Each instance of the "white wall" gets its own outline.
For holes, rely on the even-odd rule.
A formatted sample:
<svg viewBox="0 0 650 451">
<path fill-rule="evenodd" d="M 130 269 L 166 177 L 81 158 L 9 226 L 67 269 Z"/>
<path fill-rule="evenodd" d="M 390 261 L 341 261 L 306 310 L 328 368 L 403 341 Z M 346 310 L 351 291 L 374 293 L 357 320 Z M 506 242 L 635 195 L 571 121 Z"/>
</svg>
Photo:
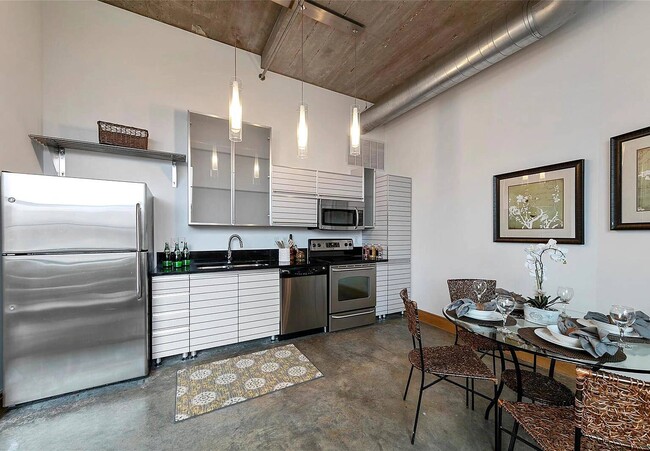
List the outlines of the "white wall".
<svg viewBox="0 0 650 451">
<path fill-rule="evenodd" d="M 234 48 L 98 2 L 55 2 L 44 3 L 44 14 L 48 19 L 48 26 L 56 29 L 44 43 L 43 114 L 43 134 L 93 141 L 97 140 L 97 119 L 148 128 L 150 134 L 150 149 L 187 153 L 187 110 L 227 117 L 228 87 L 234 68 Z M 238 76 L 243 82 L 244 120 L 272 127 L 272 156 L 274 164 L 321 169 L 348 173 L 351 169 L 346 165 L 347 132 L 351 98 L 309 85 L 305 85 L 305 101 L 309 107 L 310 141 L 308 160 L 299 160 L 296 156 L 296 130 L 300 88 L 300 82 L 270 72 L 264 82 L 258 80 L 260 56 L 238 51 Z M 162 250 L 163 241 L 173 235 L 187 237 L 194 249 L 224 249 L 229 235 L 236 231 L 227 227 L 187 227 L 187 192 L 186 165 L 180 165 L 178 189 L 171 188 L 169 164 L 152 161 L 68 152 L 67 176 L 146 181 L 156 198 L 156 249 Z M 258 228 L 239 231 L 247 248 L 274 248 L 274 239 L 285 237 L 292 231 L 302 247 L 309 237 L 329 236 L 323 232 L 294 229 Z M 360 240 L 360 233 L 355 233 L 355 240 Z"/>
<path fill-rule="evenodd" d="M 586 159 L 586 245 L 569 247 L 568 266 L 547 263 L 549 275 L 545 288 L 553 295 L 558 285 L 574 286 L 576 295 L 572 303 L 575 308 L 607 310 L 612 303 L 623 302 L 650 310 L 648 251 L 650 247 L 650 231 L 626 232 L 609 231 L 609 137 L 650 125 L 650 59 L 648 55 L 650 2 L 591 2 L 580 17 L 541 41 L 507 59 L 387 125 L 385 131 L 387 146 L 393 151 L 386 157 L 389 172 L 413 177 L 413 295 L 423 309 L 438 314 L 449 298 L 445 279 L 459 277 L 495 278 L 500 286 L 530 295 L 533 283 L 524 267 L 524 244 L 492 242 L 492 176 L 497 174 L 581 158 Z"/>
<path fill-rule="evenodd" d="M 36 155 L 28 137 L 28 133 L 40 133 L 42 117 L 42 53 L 41 30 L 41 6 L 39 2 L 0 1 L 0 28 L 2 35 L 0 42 L 0 136 L 0 170 L 17 172 L 40 173 L 40 168 Z"/>
</svg>

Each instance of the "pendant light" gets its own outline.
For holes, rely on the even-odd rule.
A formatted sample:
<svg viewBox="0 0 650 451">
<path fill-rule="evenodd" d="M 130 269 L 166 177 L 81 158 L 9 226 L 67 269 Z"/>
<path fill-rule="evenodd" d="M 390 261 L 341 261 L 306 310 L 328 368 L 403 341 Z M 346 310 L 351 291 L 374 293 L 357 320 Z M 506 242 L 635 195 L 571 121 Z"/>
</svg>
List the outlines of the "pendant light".
<svg viewBox="0 0 650 451">
<path fill-rule="evenodd" d="M 360 138 L 361 134 L 360 119 L 360 113 L 357 98 L 357 72 L 356 74 L 357 66 L 357 37 L 358 31 L 354 30 L 355 35 L 354 46 L 354 89 L 355 103 L 351 110 L 350 133 L 350 155 L 355 157 L 361 154 Z"/>
<path fill-rule="evenodd" d="M 307 106 L 304 102 L 304 7 L 304 0 L 298 5 L 301 9 L 301 101 L 299 109 L 299 118 L 297 130 L 298 158 L 303 159 L 307 158 L 308 154 L 308 136 L 307 113 Z"/>
<path fill-rule="evenodd" d="M 241 81 L 237 77 L 237 40 L 235 37 L 235 70 L 233 78 L 230 85 L 229 110 L 229 139 L 233 142 L 242 142 L 242 115 L 241 90 L 242 86 Z"/>
</svg>

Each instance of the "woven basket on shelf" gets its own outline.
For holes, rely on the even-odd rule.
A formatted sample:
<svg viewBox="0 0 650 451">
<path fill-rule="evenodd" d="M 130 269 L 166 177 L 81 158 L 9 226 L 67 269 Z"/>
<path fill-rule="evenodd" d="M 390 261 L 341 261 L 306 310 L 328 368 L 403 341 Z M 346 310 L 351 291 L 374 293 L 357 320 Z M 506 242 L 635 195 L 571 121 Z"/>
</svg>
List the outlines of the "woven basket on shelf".
<svg viewBox="0 0 650 451">
<path fill-rule="evenodd" d="M 117 124 L 102 121 L 98 121 L 99 139 L 99 143 L 142 149 L 148 149 L 148 130 Z"/>
</svg>

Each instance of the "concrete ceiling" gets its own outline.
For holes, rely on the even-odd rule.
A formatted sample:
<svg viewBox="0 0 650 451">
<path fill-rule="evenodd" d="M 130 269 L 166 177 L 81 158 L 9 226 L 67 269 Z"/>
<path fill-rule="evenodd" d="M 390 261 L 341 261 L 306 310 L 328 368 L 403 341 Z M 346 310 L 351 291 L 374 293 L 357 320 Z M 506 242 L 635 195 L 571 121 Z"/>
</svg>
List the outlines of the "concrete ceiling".
<svg viewBox="0 0 650 451">
<path fill-rule="evenodd" d="M 486 24 L 518 8 L 519 0 L 404 0 L 322 0 L 318 4 L 364 25 L 364 31 L 357 36 L 337 30 L 305 16 L 304 75 L 305 81 L 324 88 L 354 96 L 354 44 L 357 39 L 358 97 L 373 102 L 386 92 L 423 68 L 432 64 L 469 40 Z M 135 0 L 101 0 L 106 3 L 230 45 L 236 44 L 241 48 L 261 55 L 275 23 L 286 8 L 269 0 Z M 300 17 L 292 24 L 269 70 L 300 80 L 301 73 L 300 58 L 301 40 Z"/>
</svg>

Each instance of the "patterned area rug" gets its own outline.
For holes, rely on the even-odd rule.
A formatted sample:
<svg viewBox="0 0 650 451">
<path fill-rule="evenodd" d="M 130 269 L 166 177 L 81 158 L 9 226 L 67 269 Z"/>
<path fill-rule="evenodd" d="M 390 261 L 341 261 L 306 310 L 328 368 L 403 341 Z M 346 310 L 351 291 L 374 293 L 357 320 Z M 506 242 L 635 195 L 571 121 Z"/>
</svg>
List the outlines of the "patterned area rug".
<svg viewBox="0 0 650 451">
<path fill-rule="evenodd" d="M 175 422 L 184 420 L 275 391 L 322 377 L 323 375 L 293 344 L 200 365 L 177 371 L 176 411 Z"/>
</svg>

